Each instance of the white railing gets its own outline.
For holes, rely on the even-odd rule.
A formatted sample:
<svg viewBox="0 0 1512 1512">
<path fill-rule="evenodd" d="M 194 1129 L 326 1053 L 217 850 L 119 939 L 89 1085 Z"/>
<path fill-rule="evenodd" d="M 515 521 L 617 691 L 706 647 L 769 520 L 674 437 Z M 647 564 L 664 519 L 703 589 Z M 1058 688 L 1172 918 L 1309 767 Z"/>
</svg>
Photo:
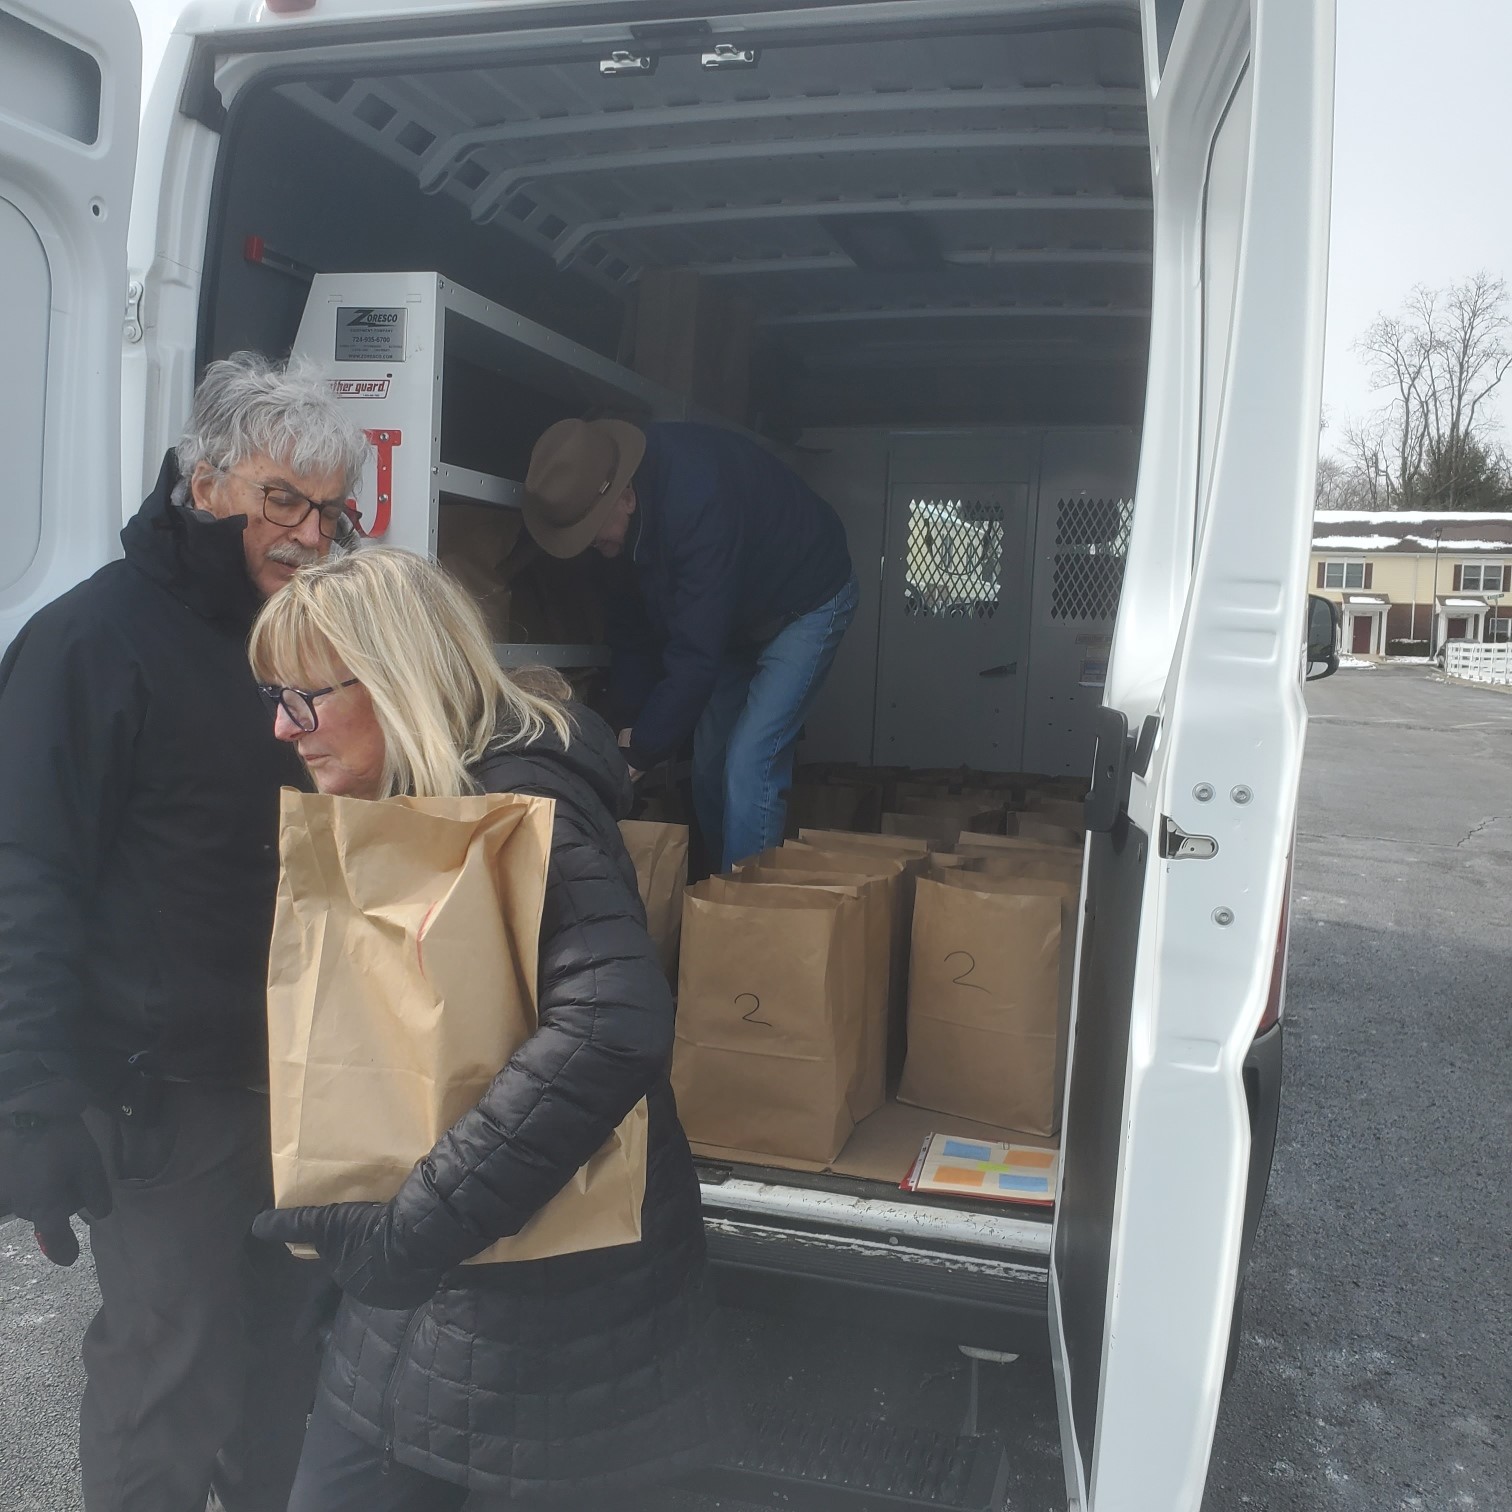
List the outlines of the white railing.
<svg viewBox="0 0 1512 1512">
<path fill-rule="evenodd" d="M 1449 676 L 1477 682 L 1512 686 L 1512 644 L 1485 644 L 1463 641 L 1452 641 L 1446 646 L 1446 671 Z"/>
</svg>

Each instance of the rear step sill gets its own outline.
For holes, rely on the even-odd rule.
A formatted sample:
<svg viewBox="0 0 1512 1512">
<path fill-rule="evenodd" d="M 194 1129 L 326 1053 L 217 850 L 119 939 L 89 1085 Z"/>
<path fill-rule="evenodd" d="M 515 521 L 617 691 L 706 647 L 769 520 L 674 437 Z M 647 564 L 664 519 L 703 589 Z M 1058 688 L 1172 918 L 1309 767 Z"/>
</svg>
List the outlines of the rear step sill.
<svg viewBox="0 0 1512 1512">
<path fill-rule="evenodd" d="M 737 1453 L 697 1478 L 701 1488 L 786 1508 L 832 1512 L 901 1512 L 905 1509 L 928 1508 L 938 1512 L 994 1512 L 1005 1507 L 1009 1468 L 1003 1442 L 995 1436 L 980 1437 L 852 1420 L 822 1421 L 781 1406 L 757 1412 Z"/>
<path fill-rule="evenodd" d="M 972 1213 L 853 1196 L 734 1178 L 702 1185 L 703 1208 L 711 1220 L 738 1216 L 786 1223 L 819 1234 L 856 1233 L 882 1237 L 893 1244 L 911 1241 L 924 1245 L 952 1244 L 1037 1258 L 1048 1263 L 1052 1230 L 1049 1221 L 1021 1218 L 997 1212 Z"/>
</svg>

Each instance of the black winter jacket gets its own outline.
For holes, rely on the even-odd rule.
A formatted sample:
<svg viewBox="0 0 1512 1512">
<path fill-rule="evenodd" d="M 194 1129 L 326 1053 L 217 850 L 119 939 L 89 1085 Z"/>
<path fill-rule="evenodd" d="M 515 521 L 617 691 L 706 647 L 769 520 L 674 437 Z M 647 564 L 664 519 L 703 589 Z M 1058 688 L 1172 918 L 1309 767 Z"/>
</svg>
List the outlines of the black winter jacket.
<svg viewBox="0 0 1512 1512">
<path fill-rule="evenodd" d="M 245 640 L 261 600 L 245 570 L 241 520 L 213 520 L 169 502 L 177 474 L 170 456 L 154 490 L 121 534 L 126 554 L 35 614 L 0 662 L 0 1111 L 62 1111 L 143 1051 L 147 1066 L 171 1076 L 256 1084 L 266 1080 L 265 964 L 276 888 L 279 787 L 306 784 L 298 758 L 277 740 L 247 663 Z"/>
<path fill-rule="evenodd" d="M 629 763 L 642 771 L 674 754 L 694 729 L 710 697 L 726 650 L 771 639 L 785 619 L 815 610 L 842 590 L 853 573 L 844 528 L 834 509 L 787 466 L 747 436 L 709 425 L 660 421 L 646 426 L 647 448 L 633 479 L 638 504 L 629 535 L 630 574 L 621 561 L 601 570 L 609 602 L 610 694 L 616 719 L 632 727 Z"/>
<path fill-rule="evenodd" d="M 708 1367 L 710 1309 L 698 1186 L 668 1081 L 674 1007 L 645 926 L 634 873 L 614 821 L 631 799 L 625 765 L 608 728 L 591 713 L 573 710 L 577 730 L 567 751 L 551 733 L 525 749 L 491 754 L 476 773 L 485 790 L 550 796 L 558 803 L 539 949 L 539 1026 L 481 1099 L 417 1166 L 395 1200 L 407 1254 L 417 1265 L 448 1264 L 518 1230 L 604 1142 L 642 1096 L 649 1097 L 648 1177 L 640 1243 L 538 1261 L 453 1269 L 428 1304 L 412 1312 L 374 1309 L 345 1297 L 335 1323 L 320 1387 L 339 1420 L 366 1442 L 431 1475 L 508 1498 L 560 1500 L 626 1491 L 703 1463 L 717 1427 Z"/>
</svg>

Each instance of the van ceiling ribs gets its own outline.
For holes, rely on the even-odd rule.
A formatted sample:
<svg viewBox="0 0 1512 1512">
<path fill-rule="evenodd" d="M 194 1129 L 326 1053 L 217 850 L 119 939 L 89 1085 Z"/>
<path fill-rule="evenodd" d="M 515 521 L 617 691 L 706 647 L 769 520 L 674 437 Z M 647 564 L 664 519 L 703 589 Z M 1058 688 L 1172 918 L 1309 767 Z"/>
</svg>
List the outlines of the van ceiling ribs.
<svg viewBox="0 0 1512 1512">
<path fill-rule="evenodd" d="M 827 369 L 849 357 L 859 383 L 894 384 L 899 370 L 1046 359 L 1139 367 L 1146 339 L 1153 214 L 1139 31 L 1071 4 L 1062 11 L 1047 7 L 1032 29 L 1015 23 L 1015 7 L 984 14 L 979 26 L 792 43 L 752 28 L 741 44 L 762 49 L 757 67 L 734 72 L 701 69 L 698 55 L 664 51 L 652 76 L 601 77 L 597 59 L 622 40 L 596 38 L 578 59 L 468 56 L 421 71 L 282 83 L 279 93 L 402 168 L 422 191 L 460 202 L 475 224 L 492 227 L 623 298 L 644 267 L 689 267 L 756 305 L 764 340 L 790 358 Z"/>
<path fill-rule="evenodd" d="M 1146 267 L 1152 264 L 1152 252 L 1143 249 L 1091 248 L 1045 246 L 1030 248 L 1001 248 L 966 250 L 944 254 L 942 262 L 955 267 L 1005 267 L 1009 266 L 1062 267 L 1094 265 Z M 766 258 L 736 254 L 724 260 L 690 264 L 691 270 L 707 277 L 780 273 L 805 273 L 855 270 L 855 261 L 844 253 Z"/>
<path fill-rule="evenodd" d="M 495 173 L 480 189 L 469 210 L 475 222 L 484 223 L 496 216 L 502 204 L 522 185 L 593 173 L 623 173 L 711 164 L 729 166 L 754 161 L 762 163 L 810 157 L 831 157 L 843 155 L 1065 149 L 1147 148 L 1144 132 L 1101 128 L 1088 131 L 1047 129 L 852 135 L 818 138 L 781 138 L 711 144 L 695 144 L 535 161 Z"/>
<path fill-rule="evenodd" d="M 559 242 L 554 254 L 559 266 L 567 264 L 588 240 L 614 231 L 680 228 L 836 215 L 870 215 L 885 211 L 911 211 L 935 214 L 986 211 L 1018 214 L 1034 212 L 1152 212 L 1153 202 L 1148 196 L 1065 193 L 1054 195 L 1004 195 L 977 197 L 951 195 L 831 202 L 798 201 L 772 204 L 729 204 L 704 208 L 664 210 L 581 223 Z"/>
<path fill-rule="evenodd" d="M 1034 318 L 1092 318 L 1149 319 L 1149 310 L 1144 308 L 1119 308 L 1091 305 L 980 305 L 862 308 L 808 311 L 792 314 L 780 314 L 761 317 L 759 323 L 769 327 L 815 326 L 841 323 L 907 320 Z"/>
<path fill-rule="evenodd" d="M 605 109 L 589 114 L 514 120 L 454 134 L 438 141 L 425 155 L 419 168 L 421 188 L 429 193 L 438 190 L 476 148 L 522 141 L 532 144 L 569 137 L 707 126 L 726 127 L 745 122 L 770 123 L 774 115 L 787 122 L 835 117 L 900 116 L 951 111 L 1012 111 L 1121 110 L 1132 113 L 1131 127 L 1143 137 L 1144 93 L 1143 88 L 1075 87 L 982 88 L 872 90 L 869 94 L 833 94 L 774 97 L 771 93 L 714 104 L 688 104 L 659 108 Z"/>
</svg>

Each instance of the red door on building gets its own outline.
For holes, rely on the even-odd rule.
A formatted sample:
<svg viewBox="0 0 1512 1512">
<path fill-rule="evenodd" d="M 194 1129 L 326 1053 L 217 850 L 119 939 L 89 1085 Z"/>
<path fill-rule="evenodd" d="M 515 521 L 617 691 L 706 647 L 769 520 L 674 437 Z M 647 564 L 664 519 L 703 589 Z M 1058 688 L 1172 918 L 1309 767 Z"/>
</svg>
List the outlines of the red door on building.
<svg viewBox="0 0 1512 1512">
<path fill-rule="evenodd" d="M 1466 617 L 1457 617 L 1448 619 L 1447 626 L 1447 640 L 1462 640 L 1467 637 L 1468 621 Z"/>
<path fill-rule="evenodd" d="M 1370 617 L 1358 614 L 1353 620 L 1352 651 L 1356 654 L 1370 654 L 1372 650 L 1372 633 L 1373 623 Z"/>
</svg>

